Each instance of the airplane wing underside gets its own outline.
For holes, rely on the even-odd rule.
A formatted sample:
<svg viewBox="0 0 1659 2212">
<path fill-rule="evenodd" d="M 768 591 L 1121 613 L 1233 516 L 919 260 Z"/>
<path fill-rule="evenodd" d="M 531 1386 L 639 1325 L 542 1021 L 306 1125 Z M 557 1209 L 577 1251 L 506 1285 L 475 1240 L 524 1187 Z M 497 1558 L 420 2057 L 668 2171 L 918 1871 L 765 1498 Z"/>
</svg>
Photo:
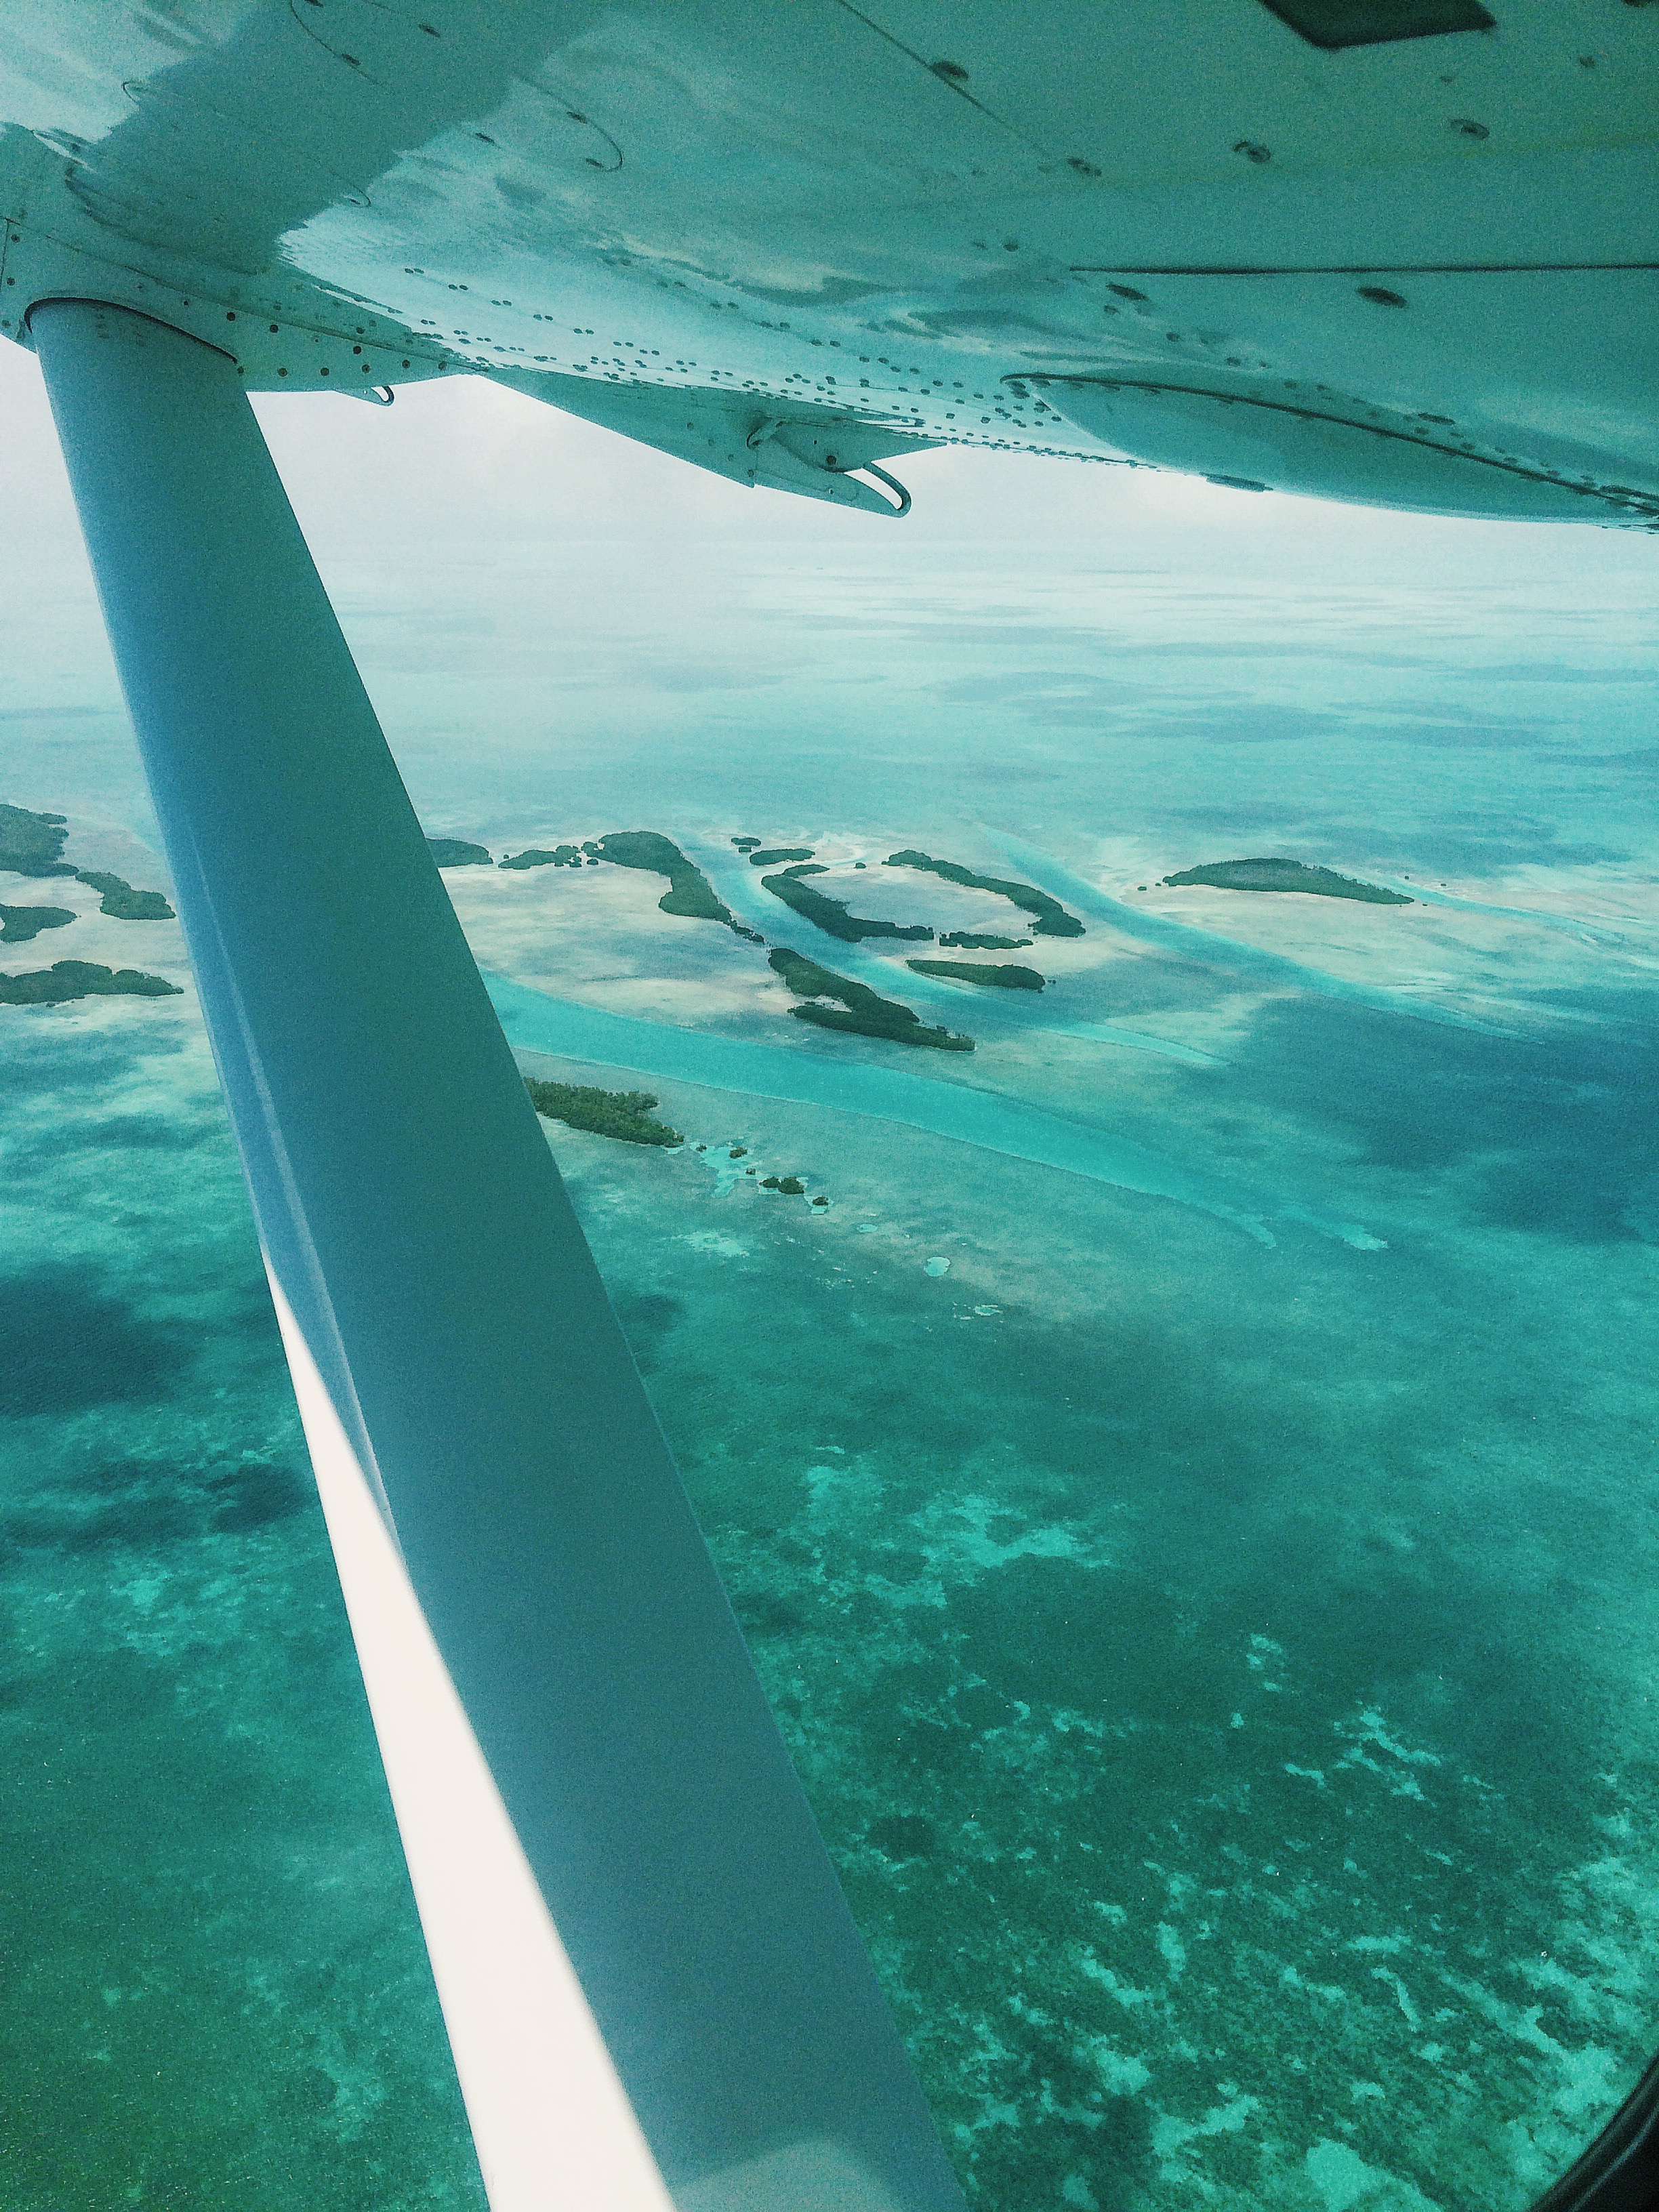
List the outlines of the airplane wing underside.
<svg viewBox="0 0 1659 2212">
<path fill-rule="evenodd" d="M 21 312 L 46 296 L 117 299 L 233 353 L 251 389 L 388 387 L 423 376 L 480 373 L 735 478 L 892 513 L 893 496 L 848 472 L 921 443 L 960 442 L 1133 461 L 1235 483 L 1437 512 L 1659 525 L 1659 33 L 1639 8 L 1517 0 L 1492 15 L 1462 0 L 1131 0 L 1014 12 L 989 0 L 778 0 L 757 9 L 726 0 L 521 0 L 482 10 L 457 0 L 185 0 L 168 9 L 13 3 L 0 68 L 0 214 L 5 215 L 3 330 L 27 342 Z"/>
</svg>

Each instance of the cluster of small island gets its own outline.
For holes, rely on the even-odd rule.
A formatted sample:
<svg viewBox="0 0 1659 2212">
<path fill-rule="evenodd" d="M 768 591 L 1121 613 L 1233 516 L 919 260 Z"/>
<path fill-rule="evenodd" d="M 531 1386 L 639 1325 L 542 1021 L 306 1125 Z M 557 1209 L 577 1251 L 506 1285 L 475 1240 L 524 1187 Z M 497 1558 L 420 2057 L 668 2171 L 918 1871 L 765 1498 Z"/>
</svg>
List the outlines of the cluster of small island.
<svg viewBox="0 0 1659 2212">
<path fill-rule="evenodd" d="M 805 879 L 830 872 L 825 866 L 816 862 L 811 847 L 763 848 L 751 838 L 734 838 L 732 842 L 756 868 L 778 867 L 778 872 L 762 875 L 762 887 L 830 936 L 854 944 L 869 939 L 933 942 L 935 931 L 925 924 L 906 924 L 852 914 L 847 902 L 835 898 Z M 912 848 L 890 854 L 884 866 L 926 871 L 959 885 L 1001 896 L 1036 918 L 1030 926 L 1036 936 L 1075 937 L 1084 933 L 1084 925 L 1044 891 L 1022 882 L 984 875 Z M 910 959 L 906 963 L 916 972 L 969 983 L 1041 991 L 1048 981 L 1035 969 L 1021 966 Z M 962 950 L 1014 950 L 1030 945 L 1031 937 L 1009 938 L 958 932 L 940 936 L 940 945 Z"/>
<path fill-rule="evenodd" d="M 672 841 L 655 831 L 613 832 L 582 843 L 530 849 L 495 862 L 487 848 L 454 838 L 428 838 L 440 868 L 494 865 L 519 871 L 541 866 L 615 865 L 654 873 L 667 878 L 668 889 L 658 901 L 659 910 L 675 915 L 717 922 L 757 945 L 767 946 L 766 938 L 738 920 L 716 895 L 704 873 Z M 800 1002 L 789 1010 L 796 1018 L 817 1026 L 902 1043 L 963 1052 L 975 1050 L 974 1038 L 924 1024 L 915 1011 L 851 979 L 836 974 L 789 947 L 768 947 L 769 963 Z M 896 930 L 890 925 L 860 923 L 836 902 L 796 884 L 797 893 L 844 924 L 831 933 L 848 940 L 860 934 L 898 934 L 932 939 L 931 929 Z M 994 980 L 988 969 L 970 970 L 974 981 Z M 752 854 L 759 841 L 733 840 Z M 769 890 L 791 878 L 763 879 Z"/>
<path fill-rule="evenodd" d="M 35 812 L 0 801 L 0 871 L 31 878 L 67 878 L 78 880 L 100 893 L 101 914 L 131 922 L 174 920 L 174 911 L 162 893 L 136 889 L 123 878 L 106 872 L 78 867 L 63 859 L 68 817 L 53 812 Z M 0 1005 L 56 1005 L 94 995 L 159 996 L 180 994 L 180 987 L 133 969 L 112 969 L 100 963 L 64 959 L 46 969 L 20 974 L 0 973 Z M 79 918 L 72 909 L 53 905 L 0 906 L 0 943 L 27 943 L 44 932 L 69 927 Z"/>
<path fill-rule="evenodd" d="M 757 1188 L 787 1197 L 807 1195 L 805 1182 L 799 1174 L 760 1176 L 758 1168 L 752 1164 L 742 1171 L 744 1176 L 755 1178 Z M 734 1162 L 747 1158 L 749 1146 L 735 1141 L 724 1148 L 727 1160 Z M 832 1202 L 828 1195 L 820 1193 L 811 1195 L 809 1202 L 813 1208 L 828 1209 Z M 700 1142 L 695 1148 L 699 1154 L 708 1152 L 710 1147 Z"/>
<path fill-rule="evenodd" d="M 674 1151 L 685 1147 L 684 1134 L 654 1116 L 659 1100 L 654 1094 L 638 1091 L 611 1091 L 599 1087 L 566 1084 L 526 1076 L 526 1086 L 538 1115 L 573 1128 L 622 1141 Z M 786 1196 L 807 1196 L 805 1182 L 797 1174 L 760 1176 L 756 1166 L 743 1170 L 744 1176 L 755 1176 L 757 1188 Z M 747 1157 L 748 1147 L 740 1142 L 726 1146 L 726 1158 L 734 1162 Z M 810 1198 L 811 1206 L 826 1210 L 832 1202 L 825 1194 L 816 1194 Z M 706 1143 L 697 1143 L 694 1150 L 702 1155 L 711 1149 Z"/>
<path fill-rule="evenodd" d="M 794 1174 L 761 1176 L 757 1167 L 752 1164 L 742 1171 L 744 1176 L 756 1177 L 758 1188 L 774 1192 L 782 1196 L 806 1195 L 806 1184 L 800 1176 Z M 727 1159 L 733 1162 L 748 1158 L 749 1146 L 739 1140 L 724 1147 Z M 818 1194 L 811 1196 L 810 1202 L 813 1207 L 828 1208 L 831 1202 L 827 1194 Z M 708 1152 L 710 1147 L 700 1142 L 695 1148 L 699 1154 Z"/>
<path fill-rule="evenodd" d="M 772 946 L 719 898 L 703 872 L 670 839 L 658 831 L 627 831 L 507 854 L 498 862 L 484 846 L 453 837 L 427 840 L 440 868 L 494 865 L 509 870 L 611 864 L 659 874 L 669 886 L 657 903 L 663 913 L 716 922 L 769 951 L 769 963 L 795 996 L 792 1016 L 817 1027 L 910 1046 L 967 1053 L 976 1048 L 974 1037 L 923 1022 L 915 1010 L 785 945 Z M 860 915 L 811 879 L 831 873 L 809 845 L 767 845 L 758 837 L 734 835 L 729 842 L 761 873 L 761 886 L 810 925 L 839 941 L 935 942 L 932 927 Z M 1085 924 L 1049 894 L 1024 881 L 985 874 L 914 848 L 891 853 L 883 866 L 933 874 L 945 882 L 1004 899 L 1030 918 L 1026 937 L 957 931 L 938 935 L 940 950 L 997 951 L 1025 949 L 1037 938 L 1075 938 L 1085 934 Z M 1163 878 L 1159 889 L 1196 884 L 1250 891 L 1288 891 L 1392 904 L 1413 902 L 1401 894 L 1292 860 L 1251 859 L 1207 864 Z M 1018 963 L 911 957 L 905 964 L 918 975 L 978 987 L 1041 993 L 1049 981 L 1036 969 Z"/>
<path fill-rule="evenodd" d="M 496 866 L 509 871 L 610 865 L 658 874 L 668 884 L 657 905 L 666 915 L 715 922 L 768 951 L 769 964 L 795 997 L 792 1015 L 815 1026 L 902 1044 L 959 1052 L 975 1050 L 975 1038 L 923 1022 L 913 1008 L 836 972 L 787 945 L 772 945 L 720 900 L 705 874 L 672 839 L 656 831 L 632 830 L 507 854 L 497 863 L 488 848 L 466 839 L 430 836 L 426 842 L 439 868 Z M 935 942 L 932 927 L 860 915 L 809 879 L 830 873 L 809 846 L 767 846 L 757 837 L 735 835 L 730 842 L 761 874 L 761 886 L 810 925 L 839 941 Z M 71 877 L 99 892 L 103 915 L 133 921 L 173 920 L 173 910 L 162 893 L 137 889 L 114 873 L 78 867 L 63 859 L 68 817 L 0 803 L 0 871 L 34 878 Z M 975 952 L 1024 950 L 1036 937 L 1076 938 L 1085 925 L 1048 893 L 1020 880 L 988 875 L 913 848 L 890 854 L 884 866 L 930 873 L 952 884 L 1001 897 L 1030 917 L 1025 937 L 958 931 L 937 935 L 939 949 Z M 1305 894 L 1393 906 L 1413 902 L 1403 893 L 1297 860 L 1267 857 L 1202 864 L 1161 878 L 1158 889 L 1200 886 L 1251 892 Z M 168 996 L 179 988 L 140 971 L 71 960 L 21 975 L 0 973 L 0 1004 L 55 1004 L 95 994 Z M 911 957 L 905 964 L 918 975 L 984 988 L 1041 993 L 1049 980 L 1035 968 L 1018 963 Z M 76 912 L 58 905 L 0 906 L 0 943 L 23 943 L 76 921 Z M 641 1097 L 595 1092 L 596 1099 Z"/>
<path fill-rule="evenodd" d="M 606 863 L 659 874 L 668 878 L 669 889 L 658 902 L 660 911 L 682 917 L 716 921 L 755 943 L 765 940 L 739 921 L 716 896 L 702 871 L 668 838 L 653 831 L 614 832 L 581 844 L 561 843 L 550 848 L 532 848 L 495 861 L 487 847 L 453 838 L 428 838 L 428 847 L 439 868 L 495 865 L 507 871 L 525 871 L 546 866 L 574 867 Z"/>
</svg>

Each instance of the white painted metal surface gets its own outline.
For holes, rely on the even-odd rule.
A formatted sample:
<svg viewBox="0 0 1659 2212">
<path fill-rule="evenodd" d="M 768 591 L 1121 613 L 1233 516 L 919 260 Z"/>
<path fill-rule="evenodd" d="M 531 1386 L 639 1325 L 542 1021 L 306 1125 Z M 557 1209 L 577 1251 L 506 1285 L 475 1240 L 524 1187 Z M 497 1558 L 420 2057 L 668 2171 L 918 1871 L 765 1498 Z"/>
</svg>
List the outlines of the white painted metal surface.
<svg viewBox="0 0 1659 2212">
<path fill-rule="evenodd" d="M 616 2203 L 650 2203 L 652 2160 L 677 2204 L 716 2212 L 780 2203 L 755 2176 L 784 2172 L 796 2212 L 950 2212 L 960 2197 L 544 1136 L 228 357 L 122 309 L 55 302 L 37 309 L 34 334 L 171 865 L 176 896 L 288 1338 L 400 1817 L 485 2172 L 501 2208 L 572 2203 L 614 2173 Z"/>
<path fill-rule="evenodd" d="M 449 2037 L 492 2212 L 539 2212 L 556 2201 L 564 2212 L 673 2212 L 669 2197 L 413 1589 L 374 1484 L 349 1439 L 273 1268 L 269 1280 Z"/>
</svg>

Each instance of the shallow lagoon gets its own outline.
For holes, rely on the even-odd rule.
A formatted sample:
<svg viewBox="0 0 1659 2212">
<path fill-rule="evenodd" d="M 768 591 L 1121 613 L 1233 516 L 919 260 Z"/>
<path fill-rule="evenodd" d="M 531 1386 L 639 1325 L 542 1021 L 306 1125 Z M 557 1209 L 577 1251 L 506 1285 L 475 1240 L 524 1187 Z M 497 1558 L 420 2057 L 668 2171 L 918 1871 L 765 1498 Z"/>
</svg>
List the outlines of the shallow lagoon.
<svg viewBox="0 0 1659 2212">
<path fill-rule="evenodd" d="M 944 1071 L 871 1042 L 801 1036 L 757 950 L 562 869 L 450 882 L 487 967 L 591 1012 L 587 1032 L 543 1030 L 537 1073 L 625 1086 L 644 1047 L 599 1077 L 606 1015 L 698 1036 L 702 1056 L 648 1068 L 683 1153 L 550 1132 L 974 2203 L 986 2206 L 1518 2208 L 1579 2145 L 1658 2043 L 1654 1430 L 1654 833 L 1635 675 L 1654 672 L 1647 618 L 1596 592 L 1335 590 L 1285 599 L 1028 568 L 1016 583 L 912 565 L 791 574 L 744 562 L 626 617 L 555 556 L 507 589 L 481 569 L 471 628 L 434 635 L 403 586 L 347 608 L 428 830 L 510 848 L 649 826 L 711 851 L 738 832 L 866 858 L 910 844 L 1097 899 L 1041 1003 L 1008 1007 L 937 984 L 925 1016 L 974 1030 L 980 1051 Z M 477 2189 L 206 1053 L 186 1000 L 6 1011 L 3 1452 L 7 1915 L 27 1936 L 2 2012 L 0 2180 L 20 2212 L 107 2202 L 472 2207 Z M 49 719 L 3 728 L 4 797 L 99 817 L 70 853 L 143 880 L 147 819 L 120 738 Z M 1135 885 L 1228 852 L 1276 850 L 1438 893 L 1411 910 L 1142 900 Z M 1274 1215 L 1271 1246 L 1204 1206 L 983 1142 L 1000 1112 L 1366 1231 L 1364 1249 Z M 69 947 L 177 975 L 173 927 L 100 921 L 88 901 Z M 926 980 L 777 916 L 769 933 L 921 1006 Z M 525 643 L 533 595 L 592 593 L 592 621 L 551 651 Z M 772 1090 L 707 1080 L 726 1044 L 790 1060 Z M 890 1111 L 893 1079 L 933 1087 L 931 1123 Z M 829 1209 L 744 1186 L 799 1173 Z M 638 623 L 661 625 L 656 659 L 629 653 Z"/>
</svg>

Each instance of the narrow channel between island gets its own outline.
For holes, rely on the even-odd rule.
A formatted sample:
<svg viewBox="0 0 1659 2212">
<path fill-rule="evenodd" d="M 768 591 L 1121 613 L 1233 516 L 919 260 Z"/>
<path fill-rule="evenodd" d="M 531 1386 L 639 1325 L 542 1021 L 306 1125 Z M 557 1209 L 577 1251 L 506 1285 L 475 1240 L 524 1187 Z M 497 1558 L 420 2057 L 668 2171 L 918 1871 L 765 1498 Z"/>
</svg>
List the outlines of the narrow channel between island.
<svg viewBox="0 0 1659 2212">
<path fill-rule="evenodd" d="M 1265 1245 L 1276 1242 L 1267 1221 L 1293 1222 L 1362 1251 L 1383 1249 L 1383 1242 L 1357 1224 L 1332 1222 L 1276 1194 L 1239 1184 L 1103 1131 L 962 1083 L 944 1082 L 849 1058 L 831 1060 L 805 1048 L 723 1036 L 591 1007 L 486 972 L 483 981 L 514 1048 L 744 1095 L 862 1114 L 1202 1211 L 1231 1224 Z"/>
</svg>

